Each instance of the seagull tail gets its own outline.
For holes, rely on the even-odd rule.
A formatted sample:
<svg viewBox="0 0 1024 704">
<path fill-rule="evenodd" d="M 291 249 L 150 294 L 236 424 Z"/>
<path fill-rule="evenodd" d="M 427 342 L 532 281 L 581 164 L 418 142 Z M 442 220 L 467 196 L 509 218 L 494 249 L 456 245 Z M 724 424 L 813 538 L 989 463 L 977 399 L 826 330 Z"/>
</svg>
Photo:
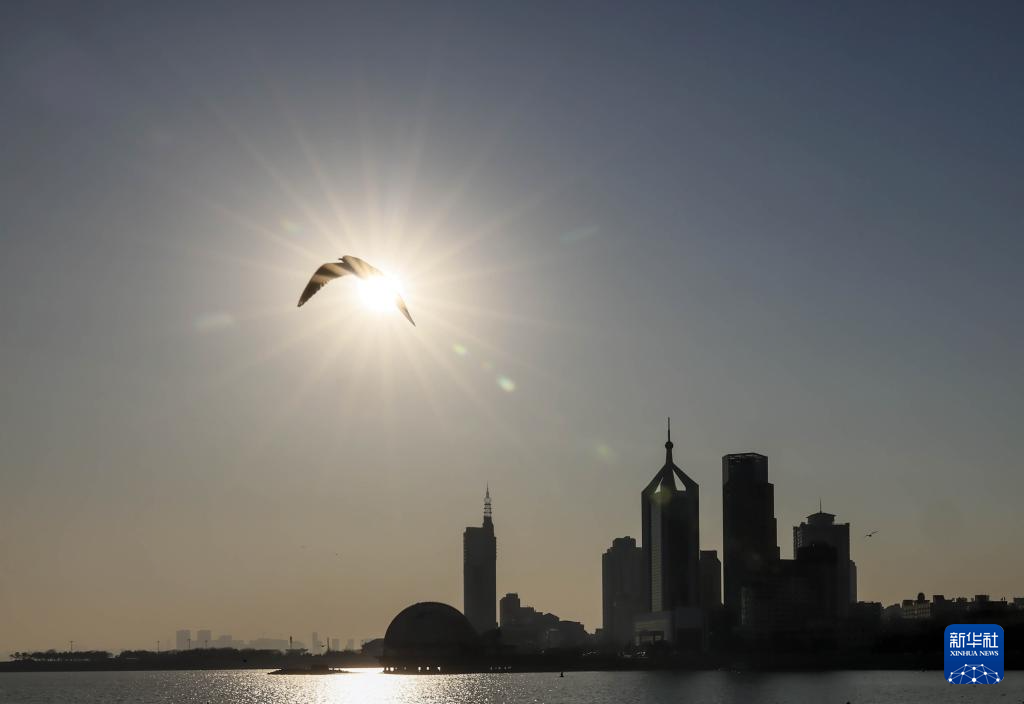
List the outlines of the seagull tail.
<svg viewBox="0 0 1024 704">
<path fill-rule="evenodd" d="M 399 297 L 396 297 L 395 303 L 399 310 L 410 323 L 411 323 L 415 328 L 416 324 L 403 300 Z"/>
</svg>

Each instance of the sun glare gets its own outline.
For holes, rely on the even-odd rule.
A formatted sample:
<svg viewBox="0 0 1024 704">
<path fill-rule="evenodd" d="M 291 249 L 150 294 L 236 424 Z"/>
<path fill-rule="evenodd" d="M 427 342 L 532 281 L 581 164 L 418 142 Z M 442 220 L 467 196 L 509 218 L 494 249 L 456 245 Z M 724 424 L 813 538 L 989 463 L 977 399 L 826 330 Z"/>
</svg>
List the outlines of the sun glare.
<svg viewBox="0 0 1024 704">
<path fill-rule="evenodd" d="M 402 288 L 397 280 L 387 276 L 377 276 L 372 278 L 358 279 L 360 296 L 363 303 L 368 309 L 378 312 L 396 311 L 396 299 L 404 294 Z"/>
</svg>

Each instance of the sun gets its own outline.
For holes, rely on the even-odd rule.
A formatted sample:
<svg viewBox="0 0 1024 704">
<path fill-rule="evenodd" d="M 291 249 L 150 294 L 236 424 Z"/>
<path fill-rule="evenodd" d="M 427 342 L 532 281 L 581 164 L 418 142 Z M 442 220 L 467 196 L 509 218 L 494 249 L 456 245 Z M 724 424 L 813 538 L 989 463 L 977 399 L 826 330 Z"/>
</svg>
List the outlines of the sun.
<svg viewBox="0 0 1024 704">
<path fill-rule="evenodd" d="M 404 296 L 404 289 L 398 280 L 389 276 L 374 276 L 372 277 L 358 280 L 360 297 L 365 307 L 373 311 L 382 313 L 397 310 L 396 302 L 399 298 Z"/>
</svg>

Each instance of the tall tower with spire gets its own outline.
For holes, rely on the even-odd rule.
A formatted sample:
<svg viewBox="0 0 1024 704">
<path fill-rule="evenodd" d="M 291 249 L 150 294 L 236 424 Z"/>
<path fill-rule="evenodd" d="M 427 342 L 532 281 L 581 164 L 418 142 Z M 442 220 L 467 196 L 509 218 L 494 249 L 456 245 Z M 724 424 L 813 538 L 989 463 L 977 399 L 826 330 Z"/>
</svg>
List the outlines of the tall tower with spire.
<svg viewBox="0 0 1024 704">
<path fill-rule="evenodd" d="M 675 610 L 699 607 L 699 485 L 673 463 L 670 418 L 669 420 L 665 464 L 642 492 L 642 540 L 646 575 L 648 579 L 648 599 L 650 612 L 670 612 Z"/>
<path fill-rule="evenodd" d="M 463 535 L 464 581 L 464 614 L 479 634 L 497 628 L 496 613 L 496 541 L 492 517 L 492 508 L 488 485 L 485 492 L 482 527 L 466 527 Z"/>
</svg>

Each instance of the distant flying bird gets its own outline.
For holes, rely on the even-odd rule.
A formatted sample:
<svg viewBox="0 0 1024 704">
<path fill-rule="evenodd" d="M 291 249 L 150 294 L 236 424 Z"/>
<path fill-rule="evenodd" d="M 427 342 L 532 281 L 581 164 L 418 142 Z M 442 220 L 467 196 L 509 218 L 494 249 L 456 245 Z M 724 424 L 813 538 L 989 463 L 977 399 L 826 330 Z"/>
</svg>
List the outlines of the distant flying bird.
<svg viewBox="0 0 1024 704">
<path fill-rule="evenodd" d="M 302 293 L 298 303 L 299 308 L 324 286 L 332 280 L 348 274 L 353 274 L 362 279 L 369 280 L 376 278 L 387 280 L 386 276 L 379 270 L 358 257 L 346 255 L 340 258 L 338 262 L 328 262 L 319 267 L 313 275 Z M 414 320 L 399 293 L 394 291 L 394 302 L 396 306 L 409 321 L 415 326 Z"/>
<path fill-rule="evenodd" d="M 865 535 L 865 537 L 869 538 L 873 536 L 880 531 L 877 530 L 873 530 Z"/>
</svg>

